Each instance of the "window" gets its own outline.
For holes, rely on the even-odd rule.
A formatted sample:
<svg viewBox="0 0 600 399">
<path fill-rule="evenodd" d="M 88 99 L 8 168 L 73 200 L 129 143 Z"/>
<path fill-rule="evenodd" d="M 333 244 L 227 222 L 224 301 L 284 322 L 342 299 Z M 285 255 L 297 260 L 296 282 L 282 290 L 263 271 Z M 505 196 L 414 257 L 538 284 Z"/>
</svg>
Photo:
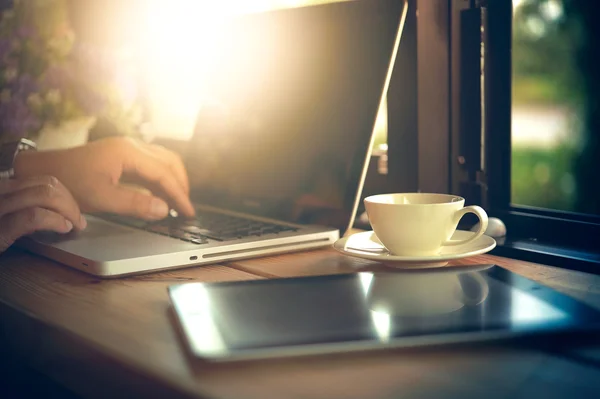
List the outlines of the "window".
<svg viewBox="0 0 600 399">
<path fill-rule="evenodd" d="M 486 169 L 490 213 L 503 219 L 508 229 L 508 245 L 540 253 L 551 253 L 559 246 L 565 258 L 586 259 L 600 264 L 600 256 L 588 254 L 600 248 L 600 199 L 597 179 L 600 163 L 599 141 L 600 125 L 598 59 L 600 48 L 593 38 L 598 36 L 600 26 L 594 20 L 599 4 L 583 0 L 515 0 L 511 2 L 487 1 L 487 37 L 485 59 L 485 92 Z"/>
<path fill-rule="evenodd" d="M 590 135 L 595 134 L 586 123 L 587 102 L 594 100 L 586 88 L 585 78 L 580 54 L 584 49 L 585 31 L 584 22 L 575 1 L 568 7 L 565 0 L 514 0 L 513 5 L 512 50 L 512 121 L 511 204 L 564 211 L 599 214 L 596 197 L 586 195 L 586 173 L 580 169 Z"/>
</svg>

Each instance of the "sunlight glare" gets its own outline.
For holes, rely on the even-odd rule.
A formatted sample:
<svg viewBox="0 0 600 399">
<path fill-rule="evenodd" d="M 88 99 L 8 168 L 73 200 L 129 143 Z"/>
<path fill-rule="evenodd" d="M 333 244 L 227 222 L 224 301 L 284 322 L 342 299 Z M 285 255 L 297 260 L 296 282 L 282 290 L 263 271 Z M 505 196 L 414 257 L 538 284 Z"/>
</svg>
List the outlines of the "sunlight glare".
<svg viewBox="0 0 600 399">
<path fill-rule="evenodd" d="M 368 296 L 370 287 L 374 278 L 373 273 L 358 273 L 359 280 L 363 291 L 364 296 L 366 297 Z"/>
<path fill-rule="evenodd" d="M 148 0 L 145 4 L 141 41 L 138 46 L 141 51 L 150 110 L 152 117 L 150 135 L 167 137 L 175 139 L 187 139 L 191 137 L 197 113 L 204 101 L 210 101 L 205 90 L 207 77 L 213 60 L 224 52 L 222 46 L 227 33 L 222 27 L 227 20 L 235 15 L 264 11 L 276 8 L 289 8 L 331 2 L 330 0 L 170 0 L 166 6 L 163 0 Z"/>
<path fill-rule="evenodd" d="M 211 62 L 219 48 L 220 34 L 219 29 L 235 3 L 243 3 L 242 0 L 223 2 L 174 0 L 166 7 L 158 1 L 151 2 L 147 10 L 146 33 L 142 47 L 148 89 L 150 96 L 153 133 L 159 135 L 191 135 L 196 115 L 200 106 L 203 81 Z"/>
<path fill-rule="evenodd" d="M 389 313 L 385 311 L 377 310 L 378 311 L 372 310 L 370 312 L 373 325 L 375 331 L 380 341 L 385 342 L 389 341 L 391 332 L 391 317 Z"/>
</svg>

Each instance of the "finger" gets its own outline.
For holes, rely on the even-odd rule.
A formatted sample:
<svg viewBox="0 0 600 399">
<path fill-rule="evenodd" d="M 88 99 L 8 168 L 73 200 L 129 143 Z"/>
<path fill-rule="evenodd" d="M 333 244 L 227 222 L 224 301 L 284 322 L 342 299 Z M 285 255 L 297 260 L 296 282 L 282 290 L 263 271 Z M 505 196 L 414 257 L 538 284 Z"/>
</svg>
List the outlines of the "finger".
<svg viewBox="0 0 600 399">
<path fill-rule="evenodd" d="M 49 184 L 55 185 L 58 184 L 57 179 L 51 176 L 34 176 L 34 177 L 4 180 L 0 180 L 0 196 L 12 193 L 31 187 L 40 185 Z"/>
<path fill-rule="evenodd" d="M 123 215 L 131 216 L 147 220 L 159 220 L 165 218 L 169 212 L 169 207 L 165 201 L 142 190 L 131 187 L 121 186 L 112 186 L 105 191 L 106 199 L 111 198 L 103 202 L 104 206 L 102 211 Z"/>
<path fill-rule="evenodd" d="M 82 216 L 78 205 L 70 193 L 56 178 L 50 177 L 44 177 L 39 180 L 40 184 L 29 186 L 22 189 L 4 195 L 0 204 L 0 218 L 9 214 L 17 212 L 29 208 L 33 208 L 37 207 L 47 209 L 58 213 L 70 221 L 73 225 L 79 229 L 84 229 L 86 226 L 85 218 Z"/>
<path fill-rule="evenodd" d="M 164 147 L 156 144 L 148 144 L 145 148 L 160 160 L 168 165 L 174 175 L 179 183 L 183 188 L 185 192 L 189 195 L 189 181 L 185 166 L 180 156 Z"/>
<path fill-rule="evenodd" d="M 141 191 L 149 195 L 157 197 L 161 199 L 168 204 L 169 209 L 177 208 L 177 204 L 175 203 L 158 183 L 150 182 L 147 181 L 138 177 L 130 176 L 125 175 L 120 181 L 119 184 L 120 187 L 128 187 L 136 190 Z"/>
<path fill-rule="evenodd" d="M 54 231 L 60 233 L 69 233 L 73 228 L 73 224 L 67 219 L 61 215 L 53 211 L 38 207 L 28 208 L 6 215 L 0 219 L 0 253 L 14 243 L 18 238 L 36 231 Z"/>
<path fill-rule="evenodd" d="M 137 150 L 163 164 L 171 171 L 176 179 L 187 194 L 189 194 L 189 184 L 186 169 L 179 155 L 158 144 L 149 144 L 136 140 L 132 140 L 128 142 Z"/>
<path fill-rule="evenodd" d="M 145 152 L 138 150 L 131 151 L 125 159 L 123 166 L 125 172 L 133 173 L 149 183 L 157 185 L 175 205 L 176 210 L 189 217 L 193 216 L 195 212 L 188 195 L 179 184 L 176 179 L 167 167 L 153 157 L 149 156 Z"/>
</svg>

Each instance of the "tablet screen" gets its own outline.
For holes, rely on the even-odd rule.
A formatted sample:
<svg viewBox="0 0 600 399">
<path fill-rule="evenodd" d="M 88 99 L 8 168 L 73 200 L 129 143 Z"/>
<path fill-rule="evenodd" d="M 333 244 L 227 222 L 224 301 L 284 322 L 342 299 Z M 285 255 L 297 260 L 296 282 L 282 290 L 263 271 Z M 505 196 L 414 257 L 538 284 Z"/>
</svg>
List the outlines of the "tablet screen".
<svg viewBox="0 0 600 399">
<path fill-rule="evenodd" d="M 183 330 L 193 352 L 199 356 L 216 359 L 274 356 L 289 354 L 318 353 L 388 346 L 403 346 L 487 339 L 541 332 L 587 328 L 600 323 L 600 314 L 588 307 L 549 288 L 493 265 L 483 265 L 474 267 L 398 271 L 379 273 L 367 272 L 324 276 L 221 283 L 192 283 L 170 287 L 170 295 Z"/>
</svg>

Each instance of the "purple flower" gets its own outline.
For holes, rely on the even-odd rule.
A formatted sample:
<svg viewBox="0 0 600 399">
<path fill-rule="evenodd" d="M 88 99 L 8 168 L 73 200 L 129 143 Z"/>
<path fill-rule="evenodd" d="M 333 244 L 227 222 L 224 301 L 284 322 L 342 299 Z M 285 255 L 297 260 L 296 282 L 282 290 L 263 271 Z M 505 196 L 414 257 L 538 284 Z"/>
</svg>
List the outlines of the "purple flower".
<svg viewBox="0 0 600 399">
<path fill-rule="evenodd" d="M 27 137 L 30 133 L 35 132 L 41 127 L 41 124 L 37 117 L 33 114 L 25 102 L 19 98 L 12 97 L 8 102 L 0 102 L 0 131 L 6 134 L 16 137 Z"/>
<path fill-rule="evenodd" d="M 24 74 L 19 76 L 7 84 L 6 87 L 12 93 L 12 97 L 20 100 L 25 102 L 30 95 L 38 91 L 38 85 L 34 79 L 30 75 Z"/>
<path fill-rule="evenodd" d="M 84 113 L 91 115 L 96 115 L 102 111 L 106 105 L 106 101 L 98 92 L 93 89 L 93 84 L 97 81 L 80 77 L 76 72 L 80 72 L 82 68 L 69 64 L 65 64 L 60 66 L 50 66 L 44 75 L 42 85 L 45 90 L 57 89 L 63 92 L 71 92 L 76 102 L 81 108 Z"/>
<path fill-rule="evenodd" d="M 22 25 L 17 28 L 16 33 L 19 38 L 23 39 L 27 39 L 32 38 L 35 34 L 36 32 L 34 27 L 29 25 Z"/>
<path fill-rule="evenodd" d="M 26 74 L 19 76 L 7 84 L 4 88 L 10 95 L 7 100 L 0 101 L 0 131 L 4 133 L 17 137 L 24 137 L 40 128 L 41 124 L 39 120 L 28 106 L 27 101 L 28 97 L 37 91 L 38 87 L 34 79 Z"/>
<path fill-rule="evenodd" d="M 73 76 L 68 66 L 59 66 L 53 65 L 48 68 L 43 77 L 41 83 L 44 89 L 48 90 L 51 89 L 58 89 L 63 91 L 72 85 L 73 80 Z"/>
<path fill-rule="evenodd" d="M 9 55 L 12 49 L 12 44 L 10 40 L 6 39 L 2 38 L 4 39 L 0 39 L 0 62 L 4 62 L 5 58 Z"/>
</svg>

